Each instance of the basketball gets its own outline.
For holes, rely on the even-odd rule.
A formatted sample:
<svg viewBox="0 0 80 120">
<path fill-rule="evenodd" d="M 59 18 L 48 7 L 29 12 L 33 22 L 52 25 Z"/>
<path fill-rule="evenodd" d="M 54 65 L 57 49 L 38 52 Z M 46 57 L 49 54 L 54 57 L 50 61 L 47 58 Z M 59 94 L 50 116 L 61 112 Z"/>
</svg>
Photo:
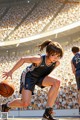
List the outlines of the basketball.
<svg viewBox="0 0 80 120">
<path fill-rule="evenodd" d="M 3 81 L 0 83 L 0 95 L 2 95 L 4 97 L 10 97 L 14 92 L 14 86 L 11 84 L 7 82 L 7 80 Z"/>
</svg>

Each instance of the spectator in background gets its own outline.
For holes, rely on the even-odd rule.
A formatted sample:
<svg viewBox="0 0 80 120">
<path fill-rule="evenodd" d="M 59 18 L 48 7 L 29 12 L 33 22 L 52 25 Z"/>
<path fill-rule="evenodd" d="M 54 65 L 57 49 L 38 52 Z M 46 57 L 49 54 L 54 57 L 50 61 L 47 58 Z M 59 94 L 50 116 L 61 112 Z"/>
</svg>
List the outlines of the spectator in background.
<svg viewBox="0 0 80 120">
<path fill-rule="evenodd" d="M 79 110 L 79 115 L 80 113 L 80 52 L 79 47 L 74 46 L 73 48 L 72 46 L 72 52 L 74 55 L 74 56 L 71 61 L 71 65 L 73 73 L 75 76 L 78 90 L 78 96 Z"/>
</svg>

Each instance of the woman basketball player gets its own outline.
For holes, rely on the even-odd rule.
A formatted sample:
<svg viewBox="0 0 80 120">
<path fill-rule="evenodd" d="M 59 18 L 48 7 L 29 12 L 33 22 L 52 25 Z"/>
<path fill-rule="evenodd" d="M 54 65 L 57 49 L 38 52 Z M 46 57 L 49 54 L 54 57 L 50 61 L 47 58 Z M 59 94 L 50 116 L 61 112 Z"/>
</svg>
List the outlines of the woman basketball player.
<svg viewBox="0 0 80 120">
<path fill-rule="evenodd" d="M 63 50 L 60 44 L 56 42 L 50 41 L 52 40 L 48 40 L 42 43 L 42 44 L 38 46 L 40 49 L 41 52 L 45 47 L 46 49 L 46 54 L 44 55 L 31 56 L 23 57 L 21 58 L 9 72 L 5 72 L 3 73 L 3 77 L 5 77 L 7 79 L 9 77 L 13 78 L 12 77 L 13 72 L 23 65 L 25 63 L 33 63 L 25 69 L 22 73 L 20 83 L 20 93 L 22 94 L 22 98 L 20 100 L 19 98 L 5 104 L 2 104 L 2 111 L 6 112 L 7 111 L 13 107 L 25 107 L 29 106 L 31 101 L 31 97 L 35 87 L 35 85 L 37 85 L 42 88 L 47 86 L 51 86 L 49 91 L 48 94 L 48 98 L 46 107 L 45 111 L 43 115 L 43 119 L 52 120 L 57 120 L 52 117 L 53 108 L 52 110 L 52 108 L 56 99 L 60 85 L 60 80 L 56 79 L 52 76 L 52 77 L 49 75 L 55 67 L 56 68 L 60 63 L 60 58 L 62 58 L 63 54 Z"/>
<path fill-rule="evenodd" d="M 72 52 L 74 55 L 74 56 L 71 61 L 72 70 L 74 75 L 75 75 L 77 85 L 78 91 L 78 96 L 79 110 L 79 115 L 80 113 L 80 55 L 79 48 L 75 46 L 73 47 L 72 48 Z"/>
</svg>

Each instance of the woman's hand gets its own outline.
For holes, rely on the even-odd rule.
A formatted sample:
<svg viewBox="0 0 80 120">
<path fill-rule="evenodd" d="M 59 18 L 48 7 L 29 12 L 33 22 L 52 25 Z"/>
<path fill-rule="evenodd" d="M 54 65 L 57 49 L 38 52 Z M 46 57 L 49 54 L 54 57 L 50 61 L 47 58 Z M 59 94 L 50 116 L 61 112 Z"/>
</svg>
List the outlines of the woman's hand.
<svg viewBox="0 0 80 120">
<path fill-rule="evenodd" d="M 7 79 L 9 76 L 12 80 L 12 72 L 10 71 L 8 72 L 3 72 L 3 78 Z"/>
</svg>

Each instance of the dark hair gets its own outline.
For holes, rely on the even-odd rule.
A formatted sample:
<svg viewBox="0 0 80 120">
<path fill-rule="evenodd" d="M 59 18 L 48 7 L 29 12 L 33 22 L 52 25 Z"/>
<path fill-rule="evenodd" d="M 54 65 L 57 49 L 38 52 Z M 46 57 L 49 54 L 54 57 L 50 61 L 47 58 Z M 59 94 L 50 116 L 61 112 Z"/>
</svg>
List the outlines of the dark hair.
<svg viewBox="0 0 80 120">
<path fill-rule="evenodd" d="M 74 54 L 75 53 L 79 52 L 79 47 L 73 46 L 71 50 Z"/>
<path fill-rule="evenodd" d="M 50 40 L 46 40 L 46 41 L 39 45 L 37 46 L 40 47 L 40 51 L 42 51 L 46 46 L 46 52 L 50 55 L 54 53 L 59 54 L 60 54 L 60 57 L 64 56 L 63 55 L 63 50 L 61 46 L 58 42 L 54 42 Z"/>
</svg>

